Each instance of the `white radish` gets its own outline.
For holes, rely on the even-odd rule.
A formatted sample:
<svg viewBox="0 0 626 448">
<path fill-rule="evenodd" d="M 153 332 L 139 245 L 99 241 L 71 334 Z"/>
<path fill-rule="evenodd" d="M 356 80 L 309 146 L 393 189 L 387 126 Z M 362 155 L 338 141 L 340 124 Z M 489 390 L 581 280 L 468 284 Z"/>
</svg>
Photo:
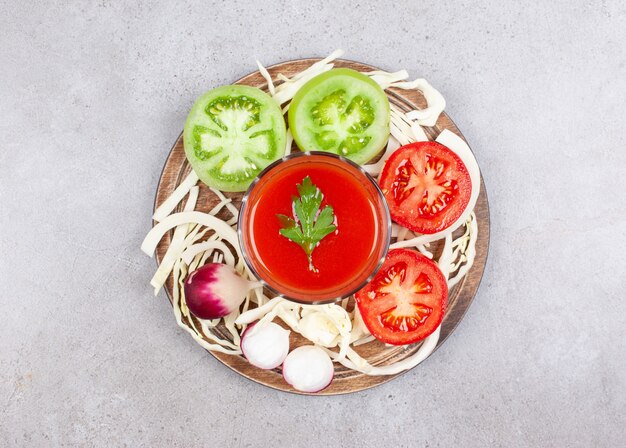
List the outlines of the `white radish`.
<svg viewBox="0 0 626 448">
<path fill-rule="evenodd" d="M 309 345 L 296 348 L 288 355 L 284 361 L 282 370 L 284 379 L 288 383 L 295 389 L 299 391 L 311 393 L 319 392 L 329 386 L 334 376 L 334 366 L 328 354 L 322 349 L 316 346 Z"/>
<path fill-rule="evenodd" d="M 262 369 L 272 369 L 281 365 L 287 356 L 289 351 L 289 338 L 290 332 L 279 325 L 270 321 L 269 323 L 254 324 L 248 327 L 242 336 L 240 346 L 244 356 L 253 365 Z"/>
</svg>

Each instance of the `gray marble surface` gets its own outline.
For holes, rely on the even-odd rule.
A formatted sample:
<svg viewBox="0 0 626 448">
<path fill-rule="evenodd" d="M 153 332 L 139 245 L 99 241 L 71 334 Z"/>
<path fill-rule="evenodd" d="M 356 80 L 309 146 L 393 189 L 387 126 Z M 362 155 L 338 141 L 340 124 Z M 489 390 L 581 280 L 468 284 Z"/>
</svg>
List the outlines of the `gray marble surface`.
<svg viewBox="0 0 626 448">
<path fill-rule="evenodd" d="M 626 268 L 626 149 L 624 110 L 626 103 L 626 9 L 621 1 L 337 2 L 298 1 L 284 2 L 41 2 L 0 0 L 0 277 L 2 284 L 0 339 L 0 447 L 79 446 L 367 447 L 521 446 L 623 446 L 626 435 Z M 194 99 L 205 90 L 231 81 L 255 69 L 254 58 L 270 64 L 294 58 L 325 55 L 340 46 L 348 57 L 392 70 L 405 68 L 415 77 L 425 77 L 447 97 L 449 113 L 467 137 L 482 168 L 491 204 L 492 236 L 490 256 L 481 288 L 465 319 L 441 349 L 419 368 L 386 385 L 362 393 L 337 397 L 305 397 L 276 392 L 239 377 L 211 357 L 177 327 L 164 294 L 154 299 L 148 284 L 155 264 L 138 249 L 150 225 L 152 202 L 161 167 Z"/>
</svg>

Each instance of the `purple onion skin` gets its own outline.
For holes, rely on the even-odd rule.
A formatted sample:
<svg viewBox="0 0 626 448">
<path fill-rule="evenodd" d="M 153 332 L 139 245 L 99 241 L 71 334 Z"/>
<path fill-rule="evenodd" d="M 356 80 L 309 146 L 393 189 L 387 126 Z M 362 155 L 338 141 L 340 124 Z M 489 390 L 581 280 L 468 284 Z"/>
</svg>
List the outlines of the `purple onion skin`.
<svg viewBox="0 0 626 448">
<path fill-rule="evenodd" d="M 214 319 L 225 316 L 231 312 L 224 303 L 222 297 L 217 294 L 216 289 L 219 282 L 219 271 L 222 269 L 228 269 L 224 264 L 211 263 L 203 266 L 190 274 L 187 278 L 184 285 L 185 297 L 188 308 L 195 316 L 201 319 Z"/>
</svg>

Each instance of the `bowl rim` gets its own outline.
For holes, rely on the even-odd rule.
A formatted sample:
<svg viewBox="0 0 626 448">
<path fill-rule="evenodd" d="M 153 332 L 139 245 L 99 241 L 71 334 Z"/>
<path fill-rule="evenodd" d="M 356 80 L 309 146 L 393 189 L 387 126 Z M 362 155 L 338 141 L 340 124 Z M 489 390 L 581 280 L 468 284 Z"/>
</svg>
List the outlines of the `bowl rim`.
<svg viewBox="0 0 626 448">
<path fill-rule="evenodd" d="M 237 222 L 237 234 L 242 256 L 246 265 L 259 282 L 266 288 L 278 296 L 290 301 L 301 304 L 316 305 L 336 303 L 351 296 L 370 282 L 380 269 L 385 259 L 390 247 L 392 235 L 392 223 L 389 208 L 385 197 L 377 181 L 358 164 L 347 158 L 337 154 L 321 151 L 297 151 L 284 156 L 271 163 L 257 175 L 248 188 L 242 199 Z M 261 179 L 269 172 L 281 164 L 297 158 L 312 156 L 321 156 L 331 158 L 346 163 L 361 172 L 373 186 L 382 204 L 383 215 L 380 223 L 387 231 L 381 256 L 369 275 L 357 287 L 341 296 L 312 301 L 290 296 L 283 293 L 267 283 L 252 265 L 250 257 L 245 248 L 243 226 L 242 224 L 250 194 Z"/>
</svg>

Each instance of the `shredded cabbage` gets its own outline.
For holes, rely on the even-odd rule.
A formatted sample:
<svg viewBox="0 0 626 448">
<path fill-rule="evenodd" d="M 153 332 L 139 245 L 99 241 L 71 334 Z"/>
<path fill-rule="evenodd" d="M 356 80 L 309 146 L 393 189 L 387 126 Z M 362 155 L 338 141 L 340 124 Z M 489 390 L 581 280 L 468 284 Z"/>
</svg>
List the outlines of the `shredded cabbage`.
<svg viewBox="0 0 626 448">
<path fill-rule="evenodd" d="M 291 132 L 290 129 L 288 129 L 286 135 L 286 139 L 285 156 L 291 154 L 293 141 L 293 137 Z"/>
<path fill-rule="evenodd" d="M 387 89 L 394 83 L 405 80 L 410 76 L 406 70 L 399 70 L 401 71 L 391 73 L 383 71 L 377 71 L 365 72 L 363 73 L 379 84 L 382 89 Z"/>
<path fill-rule="evenodd" d="M 197 223 L 212 228 L 222 238 L 230 243 L 235 249 L 240 257 L 241 255 L 236 231 L 229 225 L 223 221 L 215 217 L 208 214 L 196 211 L 190 212 L 183 212 L 170 215 L 154 227 L 153 227 L 145 238 L 141 246 L 142 251 L 151 257 L 159 242 L 165 233 L 172 228 L 182 224 L 191 223 Z"/>
<path fill-rule="evenodd" d="M 440 92 L 433 87 L 424 79 L 420 78 L 410 82 L 395 82 L 389 86 L 407 90 L 414 89 L 421 91 L 427 103 L 427 108 L 420 110 L 415 110 L 407 113 L 407 117 L 412 120 L 416 120 L 420 125 L 427 126 L 435 126 L 438 118 L 445 108 L 446 104 L 444 97 Z"/>
<path fill-rule="evenodd" d="M 267 81 L 269 93 L 273 96 L 275 93 L 275 88 L 273 82 L 269 73 L 263 65 L 257 60 L 256 62 L 259 69 L 259 71 L 266 81 Z"/>
<path fill-rule="evenodd" d="M 428 141 L 428 137 L 419 123 L 410 119 L 404 112 L 392 105 L 390 110 L 392 125 L 400 129 L 404 136 L 408 138 L 409 142 L 422 141 Z"/>
<path fill-rule="evenodd" d="M 196 173 L 192 170 L 188 175 L 168 198 L 158 207 L 154 213 L 153 218 L 156 221 L 161 221 L 171 213 L 194 185 L 196 185 L 199 179 Z"/>
<path fill-rule="evenodd" d="M 476 252 L 475 248 L 478 234 L 478 228 L 475 214 L 472 212 L 468 221 L 467 232 L 459 239 L 456 241 L 460 241 L 457 256 L 452 258 L 457 261 L 451 266 L 450 271 L 452 273 L 456 271 L 456 275 L 449 279 L 448 284 L 449 288 L 451 288 L 457 284 L 466 274 L 472 266 L 475 258 Z"/>
<path fill-rule="evenodd" d="M 235 258 L 225 244 L 220 241 L 205 241 L 207 242 L 200 243 L 187 247 L 181 255 L 180 258 L 189 265 L 195 257 L 196 255 L 207 252 L 217 249 L 221 250 L 226 264 L 233 267 L 235 266 Z"/>
<path fill-rule="evenodd" d="M 180 255 L 183 249 L 183 244 L 186 236 L 192 228 L 192 224 L 183 224 L 176 227 L 170 244 L 156 272 L 150 282 L 154 289 L 154 295 L 156 296 L 162 287 L 170 273 L 176 260 Z M 193 211 L 196 205 L 199 191 L 199 187 L 193 186 L 189 191 L 189 196 L 184 208 L 185 212 Z"/>
<path fill-rule="evenodd" d="M 218 205 L 224 204 L 228 210 L 232 214 L 232 218 L 226 222 L 230 225 L 234 225 L 237 221 L 239 214 L 239 210 L 233 205 L 231 200 L 227 199 L 222 192 L 216 189 L 211 187 L 210 190 L 222 201 Z M 216 215 L 218 212 L 216 210 Z"/>
<path fill-rule="evenodd" d="M 334 64 L 330 63 L 334 60 L 342 56 L 344 52 L 340 49 L 333 52 L 326 58 L 313 64 L 308 68 L 301 72 L 295 75 L 290 79 L 283 76 L 279 78 L 285 81 L 276 87 L 274 96 L 272 95 L 276 102 L 280 105 L 292 99 L 295 94 L 303 85 L 316 76 L 333 68 Z"/>
</svg>

